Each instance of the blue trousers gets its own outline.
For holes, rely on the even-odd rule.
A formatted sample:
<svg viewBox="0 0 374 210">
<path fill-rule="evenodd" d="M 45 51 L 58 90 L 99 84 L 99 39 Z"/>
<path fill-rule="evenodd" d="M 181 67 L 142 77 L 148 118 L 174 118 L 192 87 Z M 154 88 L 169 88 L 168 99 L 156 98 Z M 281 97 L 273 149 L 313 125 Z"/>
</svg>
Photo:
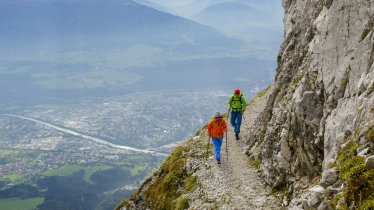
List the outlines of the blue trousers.
<svg viewBox="0 0 374 210">
<path fill-rule="evenodd" d="M 239 134 L 240 132 L 240 128 L 242 121 L 242 115 L 240 111 L 236 112 L 232 111 L 231 114 L 230 122 L 231 124 L 234 128 L 234 132 L 235 134 Z"/>
<path fill-rule="evenodd" d="M 222 144 L 223 137 L 221 138 L 213 138 L 212 136 L 212 141 L 214 146 L 215 156 L 216 160 L 220 160 L 220 152 Z"/>
</svg>

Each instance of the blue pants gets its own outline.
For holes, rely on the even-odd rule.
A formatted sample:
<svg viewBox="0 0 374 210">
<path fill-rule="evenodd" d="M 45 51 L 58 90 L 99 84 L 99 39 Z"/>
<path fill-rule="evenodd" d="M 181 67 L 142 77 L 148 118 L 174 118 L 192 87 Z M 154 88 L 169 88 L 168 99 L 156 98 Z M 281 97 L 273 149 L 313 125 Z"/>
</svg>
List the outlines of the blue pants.
<svg viewBox="0 0 374 210">
<path fill-rule="evenodd" d="M 220 160 L 220 152 L 222 144 L 222 142 L 223 138 L 213 138 L 212 136 L 212 141 L 214 145 L 215 155 L 216 160 Z"/>
<path fill-rule="evenodd" d="M 231 124 L 234 128 L 234 132 L 235 134 L 239 134 L 240 132 L 240 128 L 242 121 L 242 115 L 240 111 L 236 112 L 233 112 L 232 110 L 231 115 L 230 122 Z"/>
</svg>

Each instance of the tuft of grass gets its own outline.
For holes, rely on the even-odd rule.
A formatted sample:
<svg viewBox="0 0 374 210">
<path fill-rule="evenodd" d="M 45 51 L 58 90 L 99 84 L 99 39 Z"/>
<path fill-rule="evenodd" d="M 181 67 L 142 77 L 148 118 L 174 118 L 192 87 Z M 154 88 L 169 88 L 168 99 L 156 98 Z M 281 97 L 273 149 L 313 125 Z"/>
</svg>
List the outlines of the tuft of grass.
<svg viewBox="0 0 374 210">
<path fill-rule="evenodd" d="M 181 197 L 176 200 L 176 205 L 175 209 L 177 210 L 181 210 L 188 209 L 189 207 L 189 199 L 187 198 L 183 198 Z"/>
<path fill-rule="evenodd" d="M 196 132 L 194 136 L 199 136 L 202 131 L 201 129 L 197 131 Z"/>
<path fill-rule="evenodd" d="M 358 142 L 353 140 L 349 140 L 346 144 L 347 144 L 345 148 L 340 151 L 336 161 L 333 165 L 333 167 L 337 167 L 341 166 L 350 159 L 355 156 L 356 156 L 357 150 L 359 147 L 359 146 Z"/>
<path fill-rule="evenodd" d="M 340 194 L 336 194 L 333 199 L 332 198 L 331 204 L 334 208 L 335 210 L 336 208 L 336 207 L 340 199 L 342 199 L 342 195 Z"/>
<path fill-rule="evenodd" d="M 343 199 L 344 203 L 342 208 L 350 206 L 353 204 L 355 209 L 365 209 L 363 206 L 370 206 L 374 197 L 374 169 L 368 169 L 365 165 L 365 159 L 362 157 L 356 156 L 356 150 L 360 145 L 355 140 L 350 140 L 345 148 L 344 148 L 339 152 L 337 160 L 335 164 L 339 171 L 342 181 L 344 181 L 345 185 L 342 196 L 337 196 L 332 200 L 332 205 L 336 205 L 339 200 Z M 370 209 L 372 208 L 365 208 Z"/>
<path fill-rule="evenodd" d="M 255 98 L 261 98 L 262 97 L 270 90 L 271 86 L 269 86 L 267 87 L 255 96 L 257 97 Z"/>
<path fill-rule="evenodd" d="M 364 40 L 371 30 L 366 28 L 367 29 L 363 29 L 365 30 L 361 33 L 360 41 Z"/>
<path fill-rule="evenodd" d="M 248 164 L 252 167 L 258 169 L 260 168 L 260 165 L 261 161 L 257 159 L 258 160 L 254 160 L 252 159 L 248 161 Z"/>
<path fill-rule="evenodd" d="M 373 127 L 368 131 L 367 135 L 368 141 L 373 142 L 374 142 L 374 127 Z"/>
<path fill-rule="evenodd" d="M 255 100 L 256 100 L 262 97 L 270 90 L 271 86 L 270 84 L 269 86 L 265 88 L 265 89 L 260 92 L 248 102 L 248 106 L 249 105 L 255 102 Z"/>
<path fill-rule="evenodd" d="M 193 175 L 192 175 L 188 176 L 188 177 L 185 184 L 184 191 L 186 193 L 191 193 L 197 186 L 197 176 Z"/>
<path fill-rule="evenodd" d="M 299 84 L 302 80 L 303 79 L 303 75 L 298 75 L 294 76 L 291 83 L 288 88 L 288 91 L 291 93 L 295 92 L 295 91 Z"/>
<path fill-rule="evenodd" d="M 373 210 L 374 208 L 374 197 L 372 197 L 372 199 L 364 201 L 361 207 L 361 209 L 368 210 Z"/>
</svg>

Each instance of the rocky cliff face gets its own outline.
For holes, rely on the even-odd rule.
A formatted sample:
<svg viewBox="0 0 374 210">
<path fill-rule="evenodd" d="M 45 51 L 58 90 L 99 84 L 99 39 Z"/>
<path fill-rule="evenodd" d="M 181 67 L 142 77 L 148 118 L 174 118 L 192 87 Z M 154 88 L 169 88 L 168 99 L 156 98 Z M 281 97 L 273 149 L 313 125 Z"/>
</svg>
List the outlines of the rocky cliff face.
<svg viewBox="0 0 374 210">
<path fill-rule="evenodd" d="M 253 134 L 247 142 L 250 146 L 249 155 L 253 158 L 261 160 L 261 166 L 267 183 L 279 189 L 285 189 L 292 199 L 302 190 L 311 185 L 311 180 L 322 185 L 320 190 L 313 190 L 301 199 L 293 199 L 290 205 L 308 208 L 317 208 L 321 200 L 322 194 L 327 187 L 338 180 L 340 168 L 336 163 L 339 153 L 346 142 L 350 140 L 359 142 L 358 148 L 367 152 L 361 157 L 366 158 L 373 153 L 373 142 L 368 134 L 374 125 L 374 38 L 373 34 L 374 20 L 374 0 L 283 0 L 285 11 L 285 36 L 278 57 L 278 64 L 274 87 L 261 118 L 253 129 Z M 345 199 L 345 203 L 352 208 L 358 208 L 359 203 Z M 330 183 L 326 182 L 326 178 L 333 179 Z M 289 199 L 283 202 L 288 205 Z M 312 202 L 314 196 L 316 203 Z M 255 146 L 255 142 L 261 142 Z"/>
<path fill-rule="evenodd" d="M 273 195 L 282 195 L 283 207 L 290 209 L 374 209 L 374 65 L 374 0 L 283 0 L 285 32 L 278 58 L 278 64 L 275 82 L 256 109 L 247 113 L 246 118 L 252 118 L 248 133 L 243 136 L 249 161 L 258 167 L 264 182 L 273 188 Z M 195 208 L 199 205 L 189 207 L 190 203 L 199 203 L 207 208 L 234 209 L 239 207 L 226 196 L 225 203 L 213 200 L 204 183 L 225 182 L 222 178 L 215 179 L 214 174 L 221 173 L 223 168 L 215 168 L 209 160 L 202 158 L 205 149 L 203 141 L 206 137 L 200 134 L 186 144 L 182 149 L 177 149 L 167 161 L 154 175 L 149 178 L 127 203 L 127 208 L 147 207 L 165 209 L 162 203 L 168 202 L 170 208 Z M 252 185 L 244 183 L 246 179 L 254 179 L 252 175 L 247 177 L 238 177 L 238 188 L 242 184 L 247 187 L 233 195 L 251 200 L 262 200 L 249 198 L 255 194 L 245 193 L 245 189 L 250 189 Z M 227 161 L 227 174 L 241 174 L 235 168 L 245 168 L 236 163 Z M 249 208 L 267 209 L 276 204 L 263 203 Z M 213 170 L 212 178 L 201 175 L 203 170 Z M 168 194 L 168 189 L 164 183 L 173 187 L 174 194 Z M 241 148 L 240 143 L 231 146 Z M 176 173 L 173 168 L 181 171 Z"/>
</svg>

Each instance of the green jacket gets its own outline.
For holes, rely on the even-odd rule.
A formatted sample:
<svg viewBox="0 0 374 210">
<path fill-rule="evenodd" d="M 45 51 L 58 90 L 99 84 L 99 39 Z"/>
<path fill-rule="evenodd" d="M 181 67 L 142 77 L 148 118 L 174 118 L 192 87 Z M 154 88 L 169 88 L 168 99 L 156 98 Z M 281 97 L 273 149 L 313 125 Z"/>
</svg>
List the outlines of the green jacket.
<svg viewBox="0 0 374 210">
<path fill-rule="evenodd" d="M 234 95 L 230 96 L 228 103 L 228 108 L 232 110 L 233 111 L 242 111 L 244 112 L 246 108 L 247 104 L 243 95 L 241 94 L 238 96 Z"/>
</svg>

